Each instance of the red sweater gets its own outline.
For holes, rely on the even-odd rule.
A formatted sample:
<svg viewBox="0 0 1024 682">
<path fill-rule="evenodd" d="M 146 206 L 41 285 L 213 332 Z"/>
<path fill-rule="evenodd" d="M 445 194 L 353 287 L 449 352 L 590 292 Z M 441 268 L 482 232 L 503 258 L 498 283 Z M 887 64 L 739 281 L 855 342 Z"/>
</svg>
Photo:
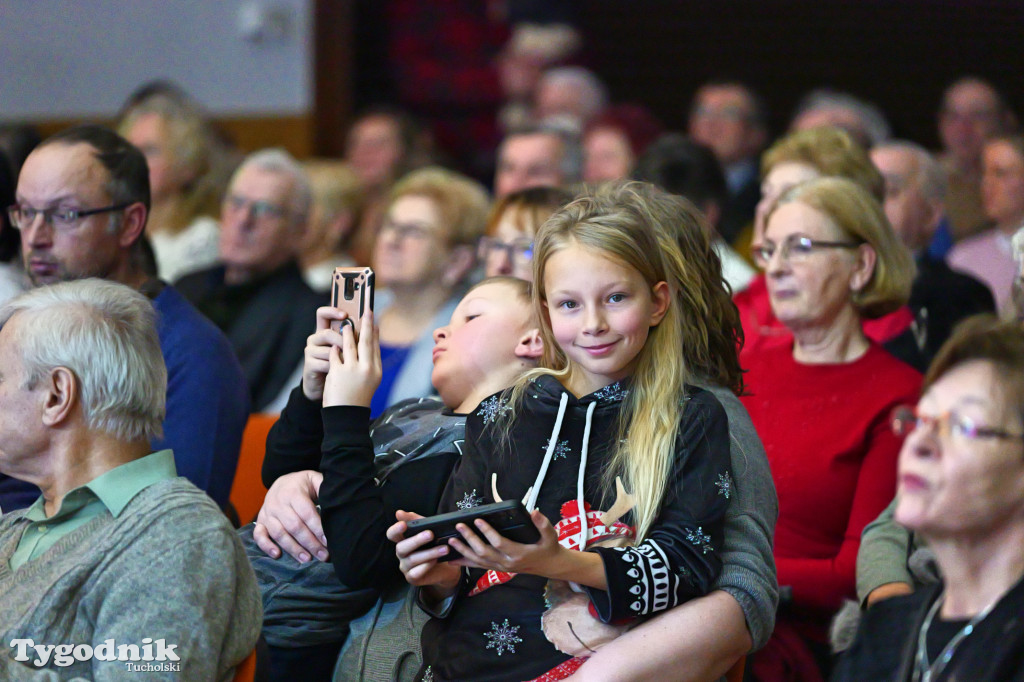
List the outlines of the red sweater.
<svg viewBox="0 0 1024 682">
<path fill-rule="evenodd" d="M 922 375 L 873 344 L 861 359 L 845 364 L 803 365 L 792 358 L 792 344 L 774 343 L 747 358 L 749 373 L 745 376 L 749 395 L 741 397 L 763 442 L 776 484 L 780 510 L 774 545 L 779 584 L 792 586 L 794 604 L 827 613 L 839 608 L 843 597 L 854 598 L 856 557 L 862 529 L 890 503 L 895 493 L 897 456 L 902 442 L 890 431 L 889 418 L 895 405 L 917 403 Z"/>
</svg>

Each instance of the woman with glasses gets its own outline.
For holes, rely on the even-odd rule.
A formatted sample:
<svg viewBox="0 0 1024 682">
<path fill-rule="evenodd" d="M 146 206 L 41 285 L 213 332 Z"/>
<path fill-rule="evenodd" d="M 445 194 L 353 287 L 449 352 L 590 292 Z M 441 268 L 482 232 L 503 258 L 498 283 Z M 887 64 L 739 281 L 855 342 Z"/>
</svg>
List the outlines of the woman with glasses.
<svg viewBox="0 0 1024 682">
<path fill-rule="evenodd" d="M 924 379 L 924 392 L 916 407 L 897 410 L 892 427 L 906 436 L 899 457 L 899 483 L 895 519 L 931 550 L 942 578 L 938 584 L 917 589 L 913 594 L 880 601 L 866 612 L 854 644 L 837 667 L 835 680 L 889 680 L 920 682 L 967 680 L 975 682 L 1024 680 L 1024 466 L 1024 329 L 1018 324 L 981 315 L 964 322 L 942 348 Z"/>
<path fill-rule="evenodd" d="M 906 303 L 914 270 L 911 257 L 893 233 L 878 202 L 856 182 L 841 178 L 821 178 L 802 183 L 782 194 L 769 214 L 760 248 L 773 313 L 790 334 L 746 357 L 748 395 L 741 397 L 765 446 L 778 494 L 780 510 L 774 548 L 782 599 L 774 638 L 751 662 L 758 680 L 821 680 L 828 670 L 827 625 L 843 600 L 854 595 L 855 565 L 861 530 L 884 509 L 894 495 L 899 442 L 887 424 L 893 407 L 916 398 L 921 375 L 869 340 L 863 332 L 862 321 L 884 315 Z"/>
<path fill-rule="evenodd" d="M 433 393 L 431 381 L 433 342 L 433 330 L 448 323 L 476 264 L 474 246 L 483 230 L 488 208 L 488 196 L 482 185 L 458 173 L 438 167 L 429 167 L 408 173 L 392 190 L 383 221 L 377 233 L 372 259 L 378 290 L 376 305 L 383 377 L 371 404 L 371 417 L 375 418 L 389 406 L 402 399 L 427 396 Z"/>
<path fill-rule="evenodd" d="M 863 148 L 847 133 L 836 128 L 816 128 L 792 133 L 775 143 L 762 157 L 761 199 L 757 206 L 754 223 L 751 249 L 754 262 L 763 269 L 765 264 L 760 257 L 759 248 L 763 239 L 766 217 L 784 192 L 802 182 L 825 176 L 844 177 L 856 182 L 880 202 L 884 199 L 885 185 L 884 178 Z M 752 280 L 747 288 L 734 296 L 744 329 L 745 343 L 741 353 L 741 362 L 745 364 L 749 354 L 757 352 L 762 343 L 771 343 L 780 337 L 788 337 L 788 332 L 772 313 L 764 272 Z M 913 315 L 908 307 L 902 305 L 890 314 L 865 321 L 865 333 L 870 339 L 883 343 L 902 333 L 912 323 Z"/>
<path fill-rule="evenodd" d="M 528 281 L 533 279 L 533 265 L 532 261 L 533 237 L 551 214 L 573 199 L 571 192 L 553 187 L 535 187 L 511 193 L 497 200 L 492 208 L 488 218 L 485 234 L 478 242 L 478 256 L 484 267 L 486 277 L 505 275 Z"/>
</svg>

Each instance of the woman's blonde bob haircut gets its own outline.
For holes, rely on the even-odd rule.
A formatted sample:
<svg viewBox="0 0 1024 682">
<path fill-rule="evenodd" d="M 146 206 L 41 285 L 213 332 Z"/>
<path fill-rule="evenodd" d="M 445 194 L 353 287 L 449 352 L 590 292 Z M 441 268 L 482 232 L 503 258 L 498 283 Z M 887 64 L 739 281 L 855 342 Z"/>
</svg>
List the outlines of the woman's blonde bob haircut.
<svg viewBox="0 0 1024 682">
<path fill-rule="evenodd" d="M 440 167 L 434 166 L 412 171 L 399 180 L 390 193 L 390 204 L 405 196 L 420 196 L 432 200 L 440 215 L 447 243 L 454 245 L 474 245 L 484 231 L 490 203 L 487 191 L 480 183 L 459 173 Z"/>
<path fill-rule="evenodd" d="M 845 178 L 825 177 L 802 183 L 790 189 L 780 197 L 768 218 L 782 205 L 793 202 L 799 202 L 823 214 L 848 237 L 859 243 L 869 245 L 876 254 L 876 263 L 869 281 L 858 291 L 852 293 L 852 303 L 862 318 L 869 319 L 878 318 L 895 311 L 907 303 L 916 268 L 911 254 L 895 234 L 881 206 L 860 184 Z"/>
<path fill-rule="evenodd" d="M 762 178 L 766 177 L 775 166 L 784 163 L 800 163 L 814 168 L 820 175 L 844 177 L 854 181 L 867 190 L 880 202 L 884 200 L 884 178 L 864 149 L 845 131 L 831 127 L 821 127 L 791 133 L 772 145 L 763 155 L 761 166 Z"/>
</svg>

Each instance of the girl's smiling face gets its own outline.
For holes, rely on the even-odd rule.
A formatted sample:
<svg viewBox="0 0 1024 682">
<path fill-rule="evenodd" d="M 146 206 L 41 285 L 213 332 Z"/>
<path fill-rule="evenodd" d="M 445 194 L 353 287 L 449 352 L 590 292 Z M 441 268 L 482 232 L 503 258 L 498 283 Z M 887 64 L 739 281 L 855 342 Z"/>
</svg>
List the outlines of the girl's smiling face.
<svg viewBox="0 0 1024 682">
<path fill-rule="evenodd" d="M 662 281 L 651 287 L 637 270 L 594 249 L 571 242 L 548 257 L 544 270 L 545 304 L 554 339 L 573 367 L 565 387 L 580 397 L 632 374 L 640 353 L 647 341 L 650 329 L 661 321 L 667 311 L 670 300 L 668 285 Z"/>
</svg>

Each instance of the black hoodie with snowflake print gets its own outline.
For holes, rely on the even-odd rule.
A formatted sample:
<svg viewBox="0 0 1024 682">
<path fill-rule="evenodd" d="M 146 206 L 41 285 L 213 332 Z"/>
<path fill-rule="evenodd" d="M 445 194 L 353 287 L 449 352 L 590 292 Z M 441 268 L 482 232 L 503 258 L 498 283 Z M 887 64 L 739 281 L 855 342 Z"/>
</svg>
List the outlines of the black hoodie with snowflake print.
<svg viewBox="0 0 1024 682">
<path fill-rule="evenodd" d="M 492 502 L 492 476 L 500 499 L 531 499 L 554 525 L 583 504 L 589 509 L 603 511 L 613 506 L 615 493 L 606 494 L 603 477 L 610 462 L 612 441 L 618 436 L 618 417 L 629 388 L 628 380 L 614 383 L 578 400 L 552 376 L 541 376 L 530 384 L 506 439 L 500 426 L 509 407 L 500 393 L 488 398 L 467 418 L 465 450 L 442 496 L 439 513 Z M 587 549 L 601 554 L 609 590 L 584 588 L 594 611 L 604 623 L 650 615 L 709 592 L 722 567 L 718 552 L 731 484 L 728 421 L 723 407 L 710 392 L 688 385 L 680 403 L 680 420 L 674 461 L 657 521 L 643 542 L 629 547 Z M 573 658 L 554 648 L 541 630 L 541 617 L 547 607 L 545 597 L 546 578 L 527 574 L 505 575 L 488 588 L 486 571 L 466 568 L 459 594 L 423 630 L 424 680 L 530 680 Z M 567 519 L 574 533 L 588 530 L 578 519 Z M 582 536 L 567 540 L 576 548 Z M 631 513 L 620 519 L 633 526 Z"/>
</svg>

